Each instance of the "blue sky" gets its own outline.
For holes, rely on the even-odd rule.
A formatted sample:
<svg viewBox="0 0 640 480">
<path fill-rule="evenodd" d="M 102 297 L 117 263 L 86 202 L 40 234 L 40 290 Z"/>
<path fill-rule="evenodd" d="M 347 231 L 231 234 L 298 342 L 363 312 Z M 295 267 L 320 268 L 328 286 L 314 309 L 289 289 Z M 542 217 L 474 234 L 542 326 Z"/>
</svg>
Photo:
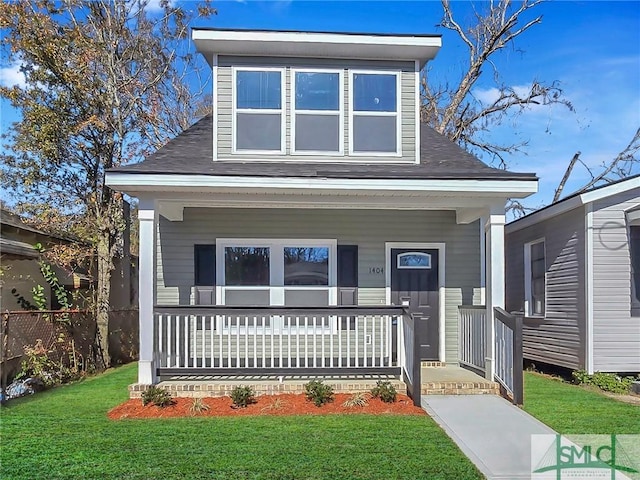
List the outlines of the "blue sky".
<svg viewBox="0 0 640 480">
<path fill-rule="evenodd" d="M 525 152 L 507 157 L 510 170 L 536 172 L 540 178 L 540 192 L 525 201 L 526 206 L 537 207 L 549 203 L 566 166 L 576 151 L 582 151 L 581 159 L 589 165 L 595 166 L 612 158 L 628 144 L 640 123 L 640 1 L 552 1 L 538 7 L 533 11 L 543 15 L 543 21 L 520 37 L 515 45 L 495 60 L 505 83 L 515 87 L 528 85 L 534 80 L 547 82 L 558 81 L 575 108 L 574 113 L 562 108 L 534 108 L 494 130 L 490 136 L 500 141 L 529 141 Z M 466 52 L 454 33 L 436 27 L 442 15 L 439 1 L 284 1 L 214 1 L 219 14 L 202 26 L 245 28 L 398 33 L 440 33 L 444 36 L 442 50 L 429 66 L 439 79 L 457 81 Z M 471 17 L 472 11 L 468 2 L 453 2 L 453 10 L 460 22 Z M 569 194 L 589 177 L 584 169 L 578 168 L 564 191 Z M 473 93 L 479 98 L 491 98 L 491 82 L 481 80 Z M 15 115 L 2 103 L 2 127 L 6 128 Z M 2 83 L 14 81 L 12 66 L 2 65 Z"/>
</svg>

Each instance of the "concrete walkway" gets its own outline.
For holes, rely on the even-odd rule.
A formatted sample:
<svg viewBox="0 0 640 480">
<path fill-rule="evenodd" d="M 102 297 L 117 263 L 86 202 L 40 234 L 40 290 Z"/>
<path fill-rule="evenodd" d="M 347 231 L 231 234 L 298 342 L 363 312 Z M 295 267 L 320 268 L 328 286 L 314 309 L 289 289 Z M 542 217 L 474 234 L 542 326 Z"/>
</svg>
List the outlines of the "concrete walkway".
<svg viewBox="0 0 640 480">
<path fill-rule="evenodd" d="M 555 434 L 553 430 L 511 403 L 496 395 L 423 395 L 422 406 L 456 443 L 464 453 L 488 479 L 529 479 L 531 475 L 531 434 Z"/>
</svg>

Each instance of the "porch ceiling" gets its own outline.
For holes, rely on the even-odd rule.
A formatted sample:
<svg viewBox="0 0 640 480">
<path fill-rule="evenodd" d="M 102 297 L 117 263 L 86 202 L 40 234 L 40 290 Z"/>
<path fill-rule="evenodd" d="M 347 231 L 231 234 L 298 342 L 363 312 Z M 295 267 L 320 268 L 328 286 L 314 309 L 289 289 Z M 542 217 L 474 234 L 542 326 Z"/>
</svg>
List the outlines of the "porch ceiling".
<svg viewBox="0 0 640 480">
<path fill-rule="evenodd" d="M 489 213 L 503 210 L 507 196 L 453 192 L 400 192 L 396 191 L 386 192 L 381 191 L 363 192 L 287 192 L 269 193 L 253 191 L 249 192 L 240 192 L 236 191 L 209 193 L 202 195 L 166 194 L 156 200 L 159 213 L 170 221 L 182 221 L 184 208 L 232 208 L 337 209 L 414 210 L 441 210 L 456 211 L 457 223 L 470 223 Z"/>
</svg>

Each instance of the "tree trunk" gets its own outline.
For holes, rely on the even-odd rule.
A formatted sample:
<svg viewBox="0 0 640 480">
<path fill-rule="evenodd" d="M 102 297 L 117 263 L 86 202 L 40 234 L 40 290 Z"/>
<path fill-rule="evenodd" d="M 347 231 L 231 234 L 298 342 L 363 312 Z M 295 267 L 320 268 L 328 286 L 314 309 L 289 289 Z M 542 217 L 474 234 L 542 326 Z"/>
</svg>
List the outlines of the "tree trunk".
<svg viewBox="0 0 640 480">
<path fill-rule="evenodd" d="M 97 243 L 97 267 L 98 271 L 96 301 L 96 312 L 97 334 L 96 345 L 98 349 L 98 360 L 103 368 L 108 368 L 111 364 L 111 357 L 109 353 L 109 313 L 111 282 L 111 276 L 113 269 L 113 263 L 110 246 L 111 242 L 109 232 L 101 231 Z"/>
</svg>

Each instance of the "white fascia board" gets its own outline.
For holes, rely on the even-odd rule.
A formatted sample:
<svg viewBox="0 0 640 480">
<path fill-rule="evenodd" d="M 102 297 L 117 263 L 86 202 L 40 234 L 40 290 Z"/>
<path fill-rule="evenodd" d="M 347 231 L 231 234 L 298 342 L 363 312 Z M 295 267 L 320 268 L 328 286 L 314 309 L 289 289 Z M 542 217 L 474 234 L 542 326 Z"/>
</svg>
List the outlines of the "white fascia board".
<svg viewBox="0 0 640 480">
<path fill-rule="evenodd" d="M 440 36 L 406 36 L 303 32 L 287 32 L 241 31 L 192 29 L 192 39 L 201 53 L 215 53 L 223 55 L 285 56 L 351 58 L 419 61 L 423 64 L 434 57 L 438 52 L 442 43 Z"/>
<path fill-rule="evenodd" d="M 106 175 L 106 184 L 112 188 L 127 191 L 187 191 L 195 189 L 207 189 L 228 188 L 243 189 L 331 190 L 338 191 L 352 190 L 369 191 L 408 191 L 431 192 L 455 192 L 494 195 L 515 198 L 523 198 L 537 192 L 537 180 L 444 180 L 422 179 L 341 179 L 319 178 L 253 177 L 194 175 L 132 174 L 109 171 Z"/>
<path fill-rule="evenodd" d="M 626 192 L 634 189 L 640 189 L 640 177 L 633 178 L 575 196 L 559 202 L 548 207 L 533 213 L 521 219 L 506 225 L 505 232 L 510 233 L 526 228 L 574 209 L 606 198 L 617 194 Z"/>
</svg>

